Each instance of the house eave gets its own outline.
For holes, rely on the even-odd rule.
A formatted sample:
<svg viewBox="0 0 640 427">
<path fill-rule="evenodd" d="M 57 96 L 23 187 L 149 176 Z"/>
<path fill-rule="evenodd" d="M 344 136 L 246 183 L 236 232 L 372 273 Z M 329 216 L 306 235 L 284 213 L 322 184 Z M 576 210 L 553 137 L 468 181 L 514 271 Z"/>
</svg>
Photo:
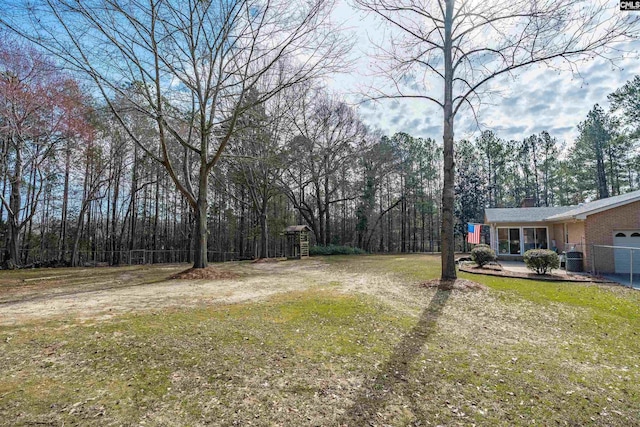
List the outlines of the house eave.
<svg viewBox="0 0 640 427">
<path fill-rule="evenodd" d="M 640 201 L 640 197 L 636 197 L 634 198 L 622 201 L 603 207 L 595 209 L 588 211 L 576 216 L 576 218 L 581 219 L 586 219 L 587 216 L 599 213 L 607 210 L 612 209 L 619 207 L 639 201 Z"/>
<path fill-rule="evenodd" d="M 640 196 L 639 196 L 624 200 L 604 206 L 597 208 L 585 211 L 578 214 L 563 216 L 563 214 L 555 215 L 548 218 L 549 221 L 558 222 L 570 220 L 580 220 L 584 221 L 588 216 L 626 205 L 632 203 L 640 201 Z"/>
<path fill-rule="evenodd" d="M 529 225 L 545 223 L 552 223 L 553 221 L 542 220 L 538 221 L 528 221 L 514 220 L 510 220 L 508 221 L 497 221 L 485 222 L 484 226 L 485 225 L 490 225 L 497 226 L 513 224 L 518 224 Z"/>
<path fill-rule="evenodd" d="M 553 223 L 562 223 L 570 221 L 586 220 L 586 216 L 582 215 L 570 215 L 572 216 L 556 217 L 550 217 L 550 218 L 546 220 L 546 222 Z"/>
</svg>

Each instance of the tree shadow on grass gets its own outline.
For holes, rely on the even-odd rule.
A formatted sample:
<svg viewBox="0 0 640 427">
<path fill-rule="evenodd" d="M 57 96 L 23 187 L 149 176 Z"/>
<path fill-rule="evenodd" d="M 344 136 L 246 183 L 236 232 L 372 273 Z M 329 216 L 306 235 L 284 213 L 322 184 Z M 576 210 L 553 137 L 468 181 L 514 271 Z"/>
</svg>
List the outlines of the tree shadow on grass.
<svg viewBox="0 0 640 427">
<path fill-rule="evenodd" d="M 361 426 L 378 425 L 375 421 L 378 413 L 390 395 L 394 386 L 407 382 L 409 369 L 414 361 L 422 351 L 423 346 L 436 329 L 436 323 L 452 291 L 439 287 L 428 306 L 422 313 L 418 322 L 396 347 L 392 355 L 376 377 L 365 384 L 352 405 L 341 418 L 339 425 L 348 426 Z"/>
</svg>

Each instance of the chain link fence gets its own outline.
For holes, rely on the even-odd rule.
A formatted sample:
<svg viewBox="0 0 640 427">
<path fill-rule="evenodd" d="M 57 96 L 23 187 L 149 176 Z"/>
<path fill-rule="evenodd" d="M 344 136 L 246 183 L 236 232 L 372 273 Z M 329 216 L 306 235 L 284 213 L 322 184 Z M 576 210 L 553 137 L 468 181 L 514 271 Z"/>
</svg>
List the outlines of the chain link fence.
<svg viewBox="0 0 640 427">
<path fill-rule="evenodd" d="M 599 245 L 593 245 L 591 251 L 590 258 L 593 274 L 619 283 L 627 286 L 640 288 L 640 248 L 619 246 Z"/>
<path fill-rule="evenodd" d="M 77 264 L 79 266 L 137 265 L 142 264 L 171 263 L 181 263 L 192 262 L 194 258 L 194 251 L 169 249 L 170 250 L 153 250 L 135 249 L 133 250 L 107 251 L 78 251 L 77 255 L 78 259 Z M 40 250 L 20 250 L 19 255 L 22 266 L 41 267 L 71 265 L 72 251 Z M 217 262 L 236 261 L 242 259 L 237 252 L 208 251 L 207 256 L 209 262 L 213 263 Z M 246 260 L 253 257 L 241 257 Z"/>
</svg>

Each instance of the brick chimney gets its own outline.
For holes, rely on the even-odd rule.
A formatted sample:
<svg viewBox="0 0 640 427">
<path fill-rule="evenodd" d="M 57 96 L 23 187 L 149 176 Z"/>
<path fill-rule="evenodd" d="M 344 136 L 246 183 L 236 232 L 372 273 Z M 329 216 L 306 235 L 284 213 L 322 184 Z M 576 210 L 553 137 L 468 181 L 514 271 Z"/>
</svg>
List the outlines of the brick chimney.
<svg viewBox="0 0 640 427">
<path fill-rule="evenodd" d="M 535 199 L 531 197 L 527 197 L 523 199 L 522 199 L 520 207 L 525 208 L 530 207 L 534 207 L 535 205 Z"/>
</svg>

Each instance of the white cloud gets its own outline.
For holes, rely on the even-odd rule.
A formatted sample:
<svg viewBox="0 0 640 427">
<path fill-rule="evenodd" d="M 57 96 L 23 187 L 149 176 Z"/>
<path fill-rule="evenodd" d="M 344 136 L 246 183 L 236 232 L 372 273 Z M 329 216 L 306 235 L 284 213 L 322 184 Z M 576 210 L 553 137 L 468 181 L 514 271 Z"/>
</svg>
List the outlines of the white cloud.
<svg viewBox="0 0 640 427">
<path fill-rule="evenodd" d="M 483 98 L 478 111 L 478 123 L 469 109 L 460 112 L 456 118 L 455 130 L 456 138 L 472 138 L 481 130 L 492 129 L 502 138 L 519 140 L 546 129 L 561 142 L 571 144 L 577 135 L 576 126 L 585 119 L 589 110 L 597 103 L 604 107 L 608 107 L 607 95 L 623 85 L 628 80 L 640 72 L 640 62 L 637 58 L 637 52 L 640 48 L 640 40 L 625 46 L 625 50 L 635 51 L 636 59 L 630 55 L 616 62 L 616 67 L 603 58 L 578 63 L 577 72 L 561 71 L 541 65 L 526 69 L 514 77 L 502 77 L 490 83 L 491 96 Z M 364 120 L 372 127 L 381 129 L 388 134 L 403 131 L 416 136 L 429 137 L 440 140 L 442 136 L 442 111 L 432 103 L 421 99 L 382 100 L 373 105 L 365 104 L 360 107 Z M 354 54 L 359 56 L 353 73 L 334 77 L 328 84 L 333 90 L 345 94 L 353 103 L 360 100 L 359 91 L 376 80 L 371 74 L 374 61 L 374 49 L 370 39 L 380 42 L 384 37 L 384 30 L 379 22 L 357 11 L 343 1 L 335 12 L 336 21 L 345 22 L 353 30 L 356 49 Z M 441 84 L 435 80 L 432 84 L 433 95 L 440 98 Z"/>
</svg>

